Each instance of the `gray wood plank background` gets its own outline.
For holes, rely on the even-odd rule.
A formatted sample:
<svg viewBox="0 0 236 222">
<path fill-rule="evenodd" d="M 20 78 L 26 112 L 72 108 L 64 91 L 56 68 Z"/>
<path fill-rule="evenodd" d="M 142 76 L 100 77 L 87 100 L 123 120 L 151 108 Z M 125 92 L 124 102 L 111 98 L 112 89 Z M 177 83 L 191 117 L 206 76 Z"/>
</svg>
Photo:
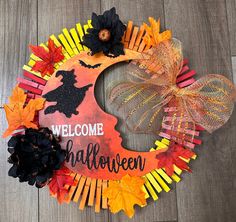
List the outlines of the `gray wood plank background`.
<svg viewBox="0 0 236 222">
<path fill-rule="evenodd" d="M 226 0 L 227 13 L 228 23 L 229 33 L 231 49 L 231 55 L 236 56 L 236 18 L 236 0 Z"/>
<path fill-rule="evenodd" d="M 190 59 L 191 68 L 196 69 L 199 76 L 211 73 L 220 73 L 236 81 L 236 33 L 236 0 L 129 0 L 0 0 L 0 64 L 1 88 L 0 95 L 1 107 L 5 102 L 16 82 L 16 77 L 21 75 L 21 68 L 27 60 L 29 53 L 27 47 L 29 43 L 35 44 L 46 41 L 50 34 L 57 34 L 65 27 L 71 28 L 78 22 L 84 22 L 89 19 L 93 11 L 98 13 L 115 6 L 123 22 L 127 22 L 130 18 L 137 26 L 147 20 L 149 16 L 161 17 L 162 27 L 173 29 L 173 35 L 183 41 L 185 57 Z M 6 140 L 1 138 L 0 163 L 0 221 L 19 222 L 94 221 L 102 222 L 109 221 L 117 222 L 122 221 L 190 222 L 236 222 L 236 160 L 236 112 L 234 112 L 229 122 L 222 128 L 211 135 L 204 133 L 203 137 L 203 145 L 197 148 L 198 159 L 191 163 L 193 174 L 182 174 L 183 180 L 169 193 L 162 193 L 158 202 L 150 201 L 148 206 L 142 209 L 137 208 L 137 214 L 133 219 L 129 220 L 121 213 L 114 215 L 102 210 L 100 214 L 95 214 L 93 208 L 87 208 L 83 211 L 79 211 L 77 204 L 63 205 L 58 205 L 56 201 L 49 197 L 47 188 L 39 190 L 16 182 L 16 180 L 7 176 L 9 165 L 7 161 Z M 97 99 L 99 103 L 105 110 L 110 111 L 105 101 L 105 91 L 110 82 L 117 80 L 126 70 L 126 64 L 124 63 L 105 71 L 97 83 Z M 145 135 L 139 136 L 133 134 L 120 127 L 121 134 L 123 139 L 123 145 L 128 148 L 135 147 L 139 150 L 144 150 L 153 144 L 154 137 Z M 6 127 L 6 122 L 3 109 L 0 109 L 1 124 L 0 133 L 2 134 Z"/>
</svg>

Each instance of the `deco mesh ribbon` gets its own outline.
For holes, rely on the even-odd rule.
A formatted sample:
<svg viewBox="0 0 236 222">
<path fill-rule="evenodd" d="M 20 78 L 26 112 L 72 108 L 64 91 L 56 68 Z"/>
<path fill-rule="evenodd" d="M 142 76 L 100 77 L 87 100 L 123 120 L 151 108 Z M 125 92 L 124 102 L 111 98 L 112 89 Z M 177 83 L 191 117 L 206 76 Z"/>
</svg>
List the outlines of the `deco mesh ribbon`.
<svg viewBox="0 0 236 222">
<path fill-rule="evenodd" d="M 174 107 L 176 119 L 172 125 L 177 133 L 187 128 L 194 130 L 196 124 L 201 126 L 210 133 L 217 129 L 227 122 L 233 110 L 236 93 L 235 87 L 228 79 L 221 75 L 213 74 L 206 75 L 188 87 L 180 88 L 176 85 L 176 79 L 180 73 L 183 65 L 183 59 L 181 42 L 176 39 L 164 41 L 143 53 L 140 59 L 133 62 L 129 65 L 128 78 L 121 83 L 114 87 L 110 94 L 110 102 L 116 105 L 116 110 L 119 114 L 126 113 L 124 120 L 129 128 L 137 132 L 153 132 L 157 134 L 156 124 L 158 116 L 164 106 L 168 105 L 173 108 Z"/>
</svg>

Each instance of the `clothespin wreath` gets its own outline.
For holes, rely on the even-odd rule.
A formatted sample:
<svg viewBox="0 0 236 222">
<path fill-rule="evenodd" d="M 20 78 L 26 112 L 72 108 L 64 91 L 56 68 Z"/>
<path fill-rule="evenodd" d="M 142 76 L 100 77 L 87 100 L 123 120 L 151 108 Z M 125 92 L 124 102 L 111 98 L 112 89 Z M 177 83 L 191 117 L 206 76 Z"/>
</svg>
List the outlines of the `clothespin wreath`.
<svg viewBox="0 0 236 222">
<path fill-rule="evenodd" d="M 180 174 L 184 171 L 191 171 L 188 165 L 189 161 L 196 158 L 194 147 L 201 144 L 200 131 L 206 130 L 211 133 L 226 123 L 232 114 L 236 97 L 236 89 L 233 83 L 222 75 L 214 74 L 208 74 L 195 81 L 196 71 L 189 68 L 188 60 L 183 57 L 181 42 L 173 37 L 170 30 L 160 32 L 160 20 L 149 17 L 150 26 L 145 23 L 139 27 L 133 25 L 133 21 L 123 24 L 116 12 L 115 7 L 99 15 L 93 13 L 91 18 L 86 25 L 78 24 L 69 30 L 65 28 L 59 36 L 51 35 L 48 41 L 37 46 L 29 45 L 32 52 L 28 63 L 23 66 L 23 77 L 17 79 L 18 84 L 13 90 L 8 103 L 4 105 L 8 127 L 2 137 L 12 136 L 8 142 L 8 150 L 10 154 L 8 161 L 12 165 L 8 173 L 10 177 L 19 178 L 19 182 L 26 182 L 39 188 L 48 186 L 50 195 L 57 199 L 59 203 L 69 203 L 73 201 L 79 205 L 79 209 L 83 210 L 85 206 L 94 206 L 95 212 L 108 208 L 113 214 L 123 210 L 128 217 L 134 217 L 134 204 L 143 207 L 147 204 L 146 199 L 151 198 L 156 202 L 161 191 L 169 192 L 171 182 L 180 182 Z M 103 70 L 112 65 L 123 61 L 130 61 L 127 72 L 116 82 L 107 89 L 108 104 L 114 110 L 114 115 L 107 113 L 97 104 L 94 93 L 95 82 Z M 156 140 L 153 147 L 143 152 L 128 150 L 121 145 L 122 140 L 119 133 L 115 128 L 118 116 L 129 130 L 135 133 L 151 133 L 162 138 Z M 160 123 L 160 115 L 164 115 Z"/>
</svg>

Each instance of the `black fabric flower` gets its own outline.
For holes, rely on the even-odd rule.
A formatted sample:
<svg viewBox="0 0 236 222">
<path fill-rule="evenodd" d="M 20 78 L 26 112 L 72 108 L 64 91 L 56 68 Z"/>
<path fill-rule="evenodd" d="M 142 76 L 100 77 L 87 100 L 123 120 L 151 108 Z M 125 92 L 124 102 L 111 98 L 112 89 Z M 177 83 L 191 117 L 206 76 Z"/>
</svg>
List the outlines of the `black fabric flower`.
<svg viewBox="0 0 236 222">
<path fill-rule="evenodd" d="M 9 164 L 10 163 L 14 165 L 9 169 L 8 175 L 16 178 L 18 177 L 20 182 L 24 182 L 28 181 L 28 185 L 36 185 L 36 187 L 40 188 L 47 184 L 48 180 L 52 177 L 54 170 L 58 170 L 65 159 L 66 151 L 61 149 L 58 138 L 53 135 L 51 130 L 47 128 L 40 128 L 39 130 L 31 129 L 26 129 L 25 135 L 17 135 L 12 137 L 8 142 L 8 150 L 11 155 L 8 160 Z"/>
<path fill-rule="evenodd" d="M 92 24 L 93 28 L 87 29 L 88 33 L 84 35 L 83 40 L 83 45 L 84 45 L 91 49 L 92 55 L 99 52 L 103 52 L 105 55 L 110 56 L 108 55 L 115 56 L 124 55 L 124 47 L 122 43 L 121 44 L 122 37 L 126 29 L 126 26 L 119 20 L 119 16 L 116 14 L 116 10 L 113 6 L 113 8 L 109 10 L 104 12 L 103 15 L 98 15 L 94 13 L 92 15 Z"/>
</svg>

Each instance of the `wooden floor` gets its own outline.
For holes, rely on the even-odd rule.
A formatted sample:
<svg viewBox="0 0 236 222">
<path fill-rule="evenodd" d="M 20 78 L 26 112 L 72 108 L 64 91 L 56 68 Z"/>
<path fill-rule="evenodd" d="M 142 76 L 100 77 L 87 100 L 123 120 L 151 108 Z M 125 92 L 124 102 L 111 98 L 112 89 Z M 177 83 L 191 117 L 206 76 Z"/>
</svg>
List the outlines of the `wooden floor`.
<svg viewBox="0 0 236 222">
<path fill-rule="evenodd" d="M 16 77 L 22 75 L 21 68 L 29 56 L 29 51 L 27 47 L 29 43 L 36 44 L 47 40 L 50 34 L 58 34 L 65 27 L 73 27 L 78 21 L 82 23 L 89 19 L 92 12 L 100 13 L 114 5 L 123 21 L 133 20 L 137 26 L 147 20 L 149 16 L 160 17 L 163 27 L 169 28 L 173 31 L 173 35 L 182 41 L 184 46 L 184 54 L 190 61 L 191 68 L 196 70 L 199 76 L 209 73 L 221 73 L 231 79 L 236 81 L 236 0 L 0 0 L 0 69 L 1 77 L 0 81 L 1 89 L 0 94 L 1 108 L 16 82 Z M 7 176 L 9 165 L 7 161 L 6 140 L 1 139 L 0 160 L 0 221 L 13 222 L 94 222 L 118 221 L 153 222 L 232 222 L 236 221 L 236 110 L 229 122 L 222 128 L 211 135 L 206 133 L 202 136 L 204 144 L 196 148 L 198 156 L 197 160 L 191 163 L 193 174 L 183 173 L 181 182 L 176 185 L 171 192 L 161 194 L 157 202 L 149 201 L 148 206 L 142 209 L 137 208 L 137 214 L 132 220 L 128 220 L 122 212 L 114 216 L 107 211 L 96 214 L 93 208 L 87 208 L 83 211 L 78 210 L 78 204 L 58 205 L 56 201 L 49 197 L 47 188 L 38 190 L 25 184 L 20 184 L 14 179 Z M 135 147 L 140 150 L 152 145 L 154 138 L 146 136 L 135 136 L 126 131 L 121 129 L 125 145 Z M 99 89 L 104 89 L 118 75 L 125 70 L 126 64 L 122 64 L 106 71 L 97 84 Z M 2 108 L 0 110 L 1 119 L 0 134 L 6 129 L 6 122 Z M 108 109 L 104 100 L 103 90 L 98 89 L 98 99 L 101 105 Z"/>
</svg>

